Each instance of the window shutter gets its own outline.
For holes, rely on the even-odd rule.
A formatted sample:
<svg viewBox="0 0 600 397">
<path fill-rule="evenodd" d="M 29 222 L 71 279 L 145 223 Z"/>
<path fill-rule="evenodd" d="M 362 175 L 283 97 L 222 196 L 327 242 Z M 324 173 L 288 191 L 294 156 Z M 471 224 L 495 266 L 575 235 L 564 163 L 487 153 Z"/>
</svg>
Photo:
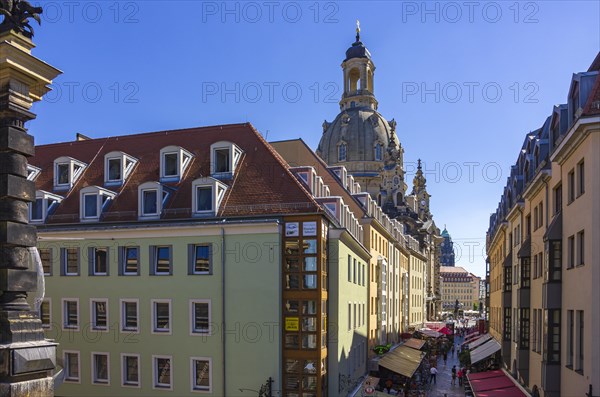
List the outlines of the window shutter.
<svg viewBox="0 0 600 397">
<path fill-rule="evenodd" d="M 109 276 L 110 274 L 110 252 L 111 250 L 109 246 L 107 246 L 106 249 L 106 276 Z"/>
<path fill-rule="evenodd" d="M 156 255 L 156 247 L 151 245 L 150 247 L 149 245 L 149 274 L 151 275 L 155 275 L 155 271 L 156 265 L 155 267 Z"/>
<path fill-rule="evenodd" d="M 88 275 L 93 276 L 94 274 L 94 258 L 95 248 L 93 247 L 88 247 L 88 266 L 89 268 Z"/>
<path fill-rule="evenodd" d="M 66 272 L 66 249 L 61 247 L 60 252 L 59 258 L 60 262 L 60 274 L 61 276 L 65 276 Z"/>
<path fill-rule="evenodd" d="M 211 242 L 208 246 L 209 252 L 209 274 L 212 275 L 213 273 L 213 245 Z"/>
<path fill-rule="evenodd" d="M 125 247 L 123 247 L 119 246 L 118 248 L 117 246 L 118 260 L 118 275 L 121 276 L 124 274 L 125 262 Z M 138 272 L 139 270 L 139 265 L 138 267 Z"/>
<path fill-rule="evenodd" d="M 54 263 L 53 252 L 54 252 L 53 248 L 47 248 L 48 252 L 49 270 L 49 276 L 52 276 L 53 274 L 53 269 Z"/>
<path fill-rule="evenodd" d="M 194 253 L 195 245 L 193 244 L 188 244 L 188 275 L 190 275 L 194 274 Z"/>
<path fill-rule="evenodd" d="M 141 260 L 141 248 L 140 246 L 136 246 L 138 258 L 137 259 L 137 274 L 139 277 L 141 270 L 142 263 Z M 127 259 L 125 256 L 124 261 Z M 124 252 L 124 249 L 123 250 Z"/>
<path fill-rule="evenodd" d="M 173 259 L 173 247 L 171 246 L 169 246 L 169 275 L 173 275 L 173 270 L 174 266 Z"/>
<path fill-rule="evenodd" d="M 77 275 L 80 276 L 81 274 L 81 255 L 80 251 L 81 251 L 80 247 L 78 247 L 76 248 L 77 256 Z"/>
</svg>

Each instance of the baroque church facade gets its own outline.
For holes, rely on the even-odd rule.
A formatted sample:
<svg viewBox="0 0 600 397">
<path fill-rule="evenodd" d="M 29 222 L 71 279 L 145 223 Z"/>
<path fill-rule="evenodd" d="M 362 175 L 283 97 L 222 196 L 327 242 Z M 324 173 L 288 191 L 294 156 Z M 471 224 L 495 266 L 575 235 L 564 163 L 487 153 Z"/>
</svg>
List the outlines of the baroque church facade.
<svg viewBox="0 0 600 397">
<path fill-rule="evenodd" d="M 404 169 L 404 151 L 397 133 L 397 123 L 394 119 L 388 120 L 378 112 L 378 102 L 375 96 L 375 65 L 369 51 L 360 39 L 360 30 L 357 26 L 355 42 L 347 49 L 345 58 L 341 65 L 343 73 L 343 93 L 340 102 L 340 112 L 332 122 L 323 121 L 323 133 L 316 152 L 329 166 L 344 166 L 365 191 L 370 195 L 390 218 L 398 220 L 404 227 L 404 232 L 418 240 L 426 258 L 423 284 L 425 300 L 427 320 L 433 320 L 441 310 L 440 276 L 439 271 L 441 254 L 440 250 L 443 239 L 430 211 L 430 199 L 420 159 L 409 192 Z M 409 267 L 408 280 L 413 269 Z"/>
</svg>

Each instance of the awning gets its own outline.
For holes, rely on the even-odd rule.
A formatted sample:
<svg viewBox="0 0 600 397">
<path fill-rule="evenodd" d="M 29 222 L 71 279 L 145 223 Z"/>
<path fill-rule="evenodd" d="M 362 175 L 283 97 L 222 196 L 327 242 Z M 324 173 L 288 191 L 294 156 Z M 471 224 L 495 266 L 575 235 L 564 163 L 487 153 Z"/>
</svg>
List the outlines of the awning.
<svg viewBox="0 0 600 397">
<path fill-rule="evenodd" d="M 461 346 L 469 343 L 475 340 L 479 336 L 479 332 L 477 331 L 474 332 L 466 336 L 465 339 L 461 345 Z"/>
<path fill-rule="evenodd" d="M 549 240 L 562 240 L 562 210 L 559 214 L 554 217 L 549 226 L 543 237 L 544 241 Z"/>
<path fill-rule="evenodd" d="M 528 395 L 522 391 L 511 377 L 501 370 L 478 373 L 467 374 L 467 378 L 474 394 L 477 397 L 527 397 Z"/>
<path fill-rule="evenodd" d="M 484 334 L 478 338 L 468 343 L 468 347 L 471 351 L 472 350 L 483 344 L 493 338 L 490 334 Z"/>
<path fill-rule="evenodd" d="M 475 349 L 471 350 L 470 353 L 471 360 L 471 364 L 474 364 L 490 356 L 500 350 L 501 350 L 501 345 L 496 341 L 492 338 L 486 342 Z"/>
<path fill-rule="evenodd" d="M 411 378 L 420 365 L 425 353 L 419 351 L 405 346 L 400 346 L 389 352 L 379 360 L 379 365 L 404 376 Z"/>
<path fill-rule="evenodd" d="M 517 254 L 518 258 L 524 258 L 531 257 L 531 239 L 529 236 L 522 244 Z"/>
<path fill-rule="evenodd" d="M 414 338 L 411 338 L 404 342 L 405 343 L 401 346 L 406 346 L 414 349 L 419 350 L 425 345 L 426 342 L 427 341 Z"/>
<path fill-rule="evenodd" d="M 419 332 L 428 337 L 438 338 L 439 337 L 444 335 L 436 331 L 432 330 L 428 328 L 423 328 L 419 330 Z"/>
</svg>

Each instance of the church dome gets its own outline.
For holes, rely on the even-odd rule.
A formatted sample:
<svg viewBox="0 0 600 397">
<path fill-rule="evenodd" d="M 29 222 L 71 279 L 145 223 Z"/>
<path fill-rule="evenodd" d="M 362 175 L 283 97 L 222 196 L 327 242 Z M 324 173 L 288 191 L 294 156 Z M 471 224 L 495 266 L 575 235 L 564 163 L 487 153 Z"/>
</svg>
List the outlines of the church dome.
<svg viewBox="0 0 600 397">
<path fill-rule="evenodd" d="M 318 147 L 318 152 L 324 161 L 329 164 L 347 165 L 344 163 L 372 161 L 383 162 L 384 154 L 387 150 L 392 134 L 397 150 L 399 141 L 395 132 L 395 121 L 388 122 L 374 109 L 367 107 L 354 107 L 342 111 L 332 123 L 323 123 L 324 131 Z M 345 157 L 340 157 L 339 145 L 346 144 Z M 381 145 L 380 149 L 376 145 Z"/>
<path fill-rule="evenodd" d="M 344 60 L 348 60 L 354 58 L 366 58 L 371 59 L 371 55 L 367 48 L 366 48 L 362 42 L 358 41 L 357 41 L 352 44 L 352 45 L 346 52 L 346 59 Z"/>
</svg>

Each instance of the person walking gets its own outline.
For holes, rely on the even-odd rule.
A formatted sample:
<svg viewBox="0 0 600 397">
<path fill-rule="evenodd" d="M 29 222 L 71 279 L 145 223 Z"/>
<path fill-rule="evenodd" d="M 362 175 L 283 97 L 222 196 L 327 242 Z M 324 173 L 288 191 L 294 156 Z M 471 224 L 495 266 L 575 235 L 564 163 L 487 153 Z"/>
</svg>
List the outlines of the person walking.
<svg viewBox="0 0 600 397">
<path fill-rule="evenodd" d="M 446 366 L 447 362 L 447 352 L 444 352 L 443 355 L 444 366 Z"/>
<path fill-rule="evenodd" d="M 455 346 L 453 345 L 451 350 L 452 352 L 452 357 L 454 357 L 455 350 Z"/>
<path fill-rule="evenodd" d="M 458 380 L 459 386 L 462 386 L 463 384 L 463 373 L 462 369 L 459 369 L 457 373 Z"/>
<path fill-rule="evenodd" d="M 430 383 L 433 384 L 437 384 L 436 378 L 437 376 L 438 371 L 436 367 L 434 366 L 432 366 L 430 370 Z"/>
<path fill-rule="evenodd" d="M 456 381 L 457 373 L 456 366 L 455 364 L 452 368 L 451 372 L 452 374 L 452 378 L 451 385 L 455 385 Z"/>
</svg>

